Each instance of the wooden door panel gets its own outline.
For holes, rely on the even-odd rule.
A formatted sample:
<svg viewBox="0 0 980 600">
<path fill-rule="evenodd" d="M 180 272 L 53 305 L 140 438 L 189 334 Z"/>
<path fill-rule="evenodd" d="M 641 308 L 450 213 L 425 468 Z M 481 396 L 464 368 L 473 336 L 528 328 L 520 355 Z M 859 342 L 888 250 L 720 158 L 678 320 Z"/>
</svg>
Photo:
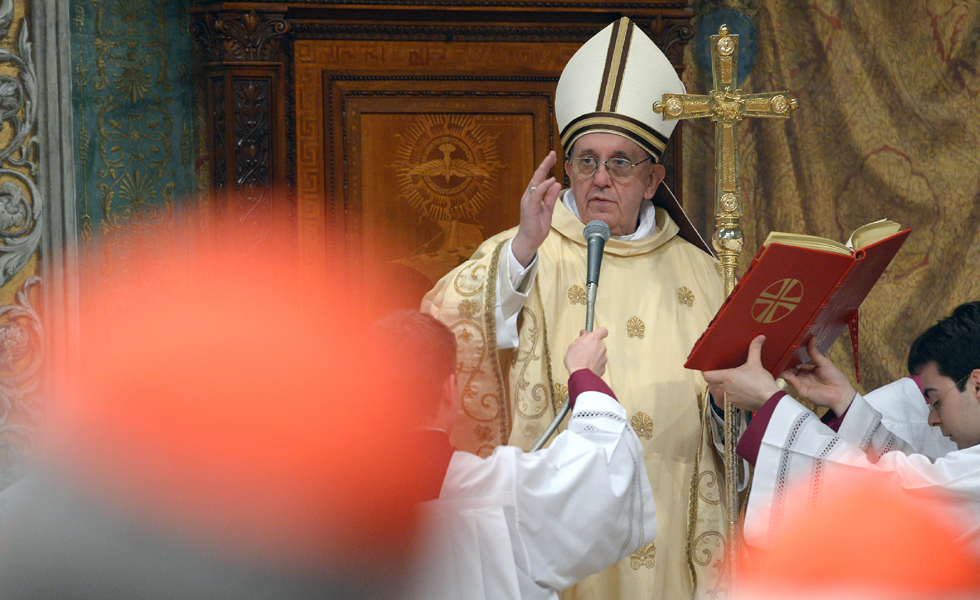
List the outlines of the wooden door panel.
<svg viewBox="0 0 980 600">
<path fill-rule="evenodd" d="M 371 294 L 400 294 L 396 304 L 415 306 L 425 291 L 443 275 L 469 256 L 484 239 L 519 223 L 519 200 L 536 166 L 549 150 L 560 147 L 553 115 L 554 91 L 561 69 L 577 44 L 550 44 L 548 54 L 555 54 L 555 46 L 565 47 L 544 78 L 540 64 L 530 74 L 528 45 L 502 43 L 495 50 L 492 44 L 454 45 L 451 52 L 422 43 L 414 52 L 404 43 L 373 43 L 359 52 L 326 47 L 335 42 L 297 42 L 297 170 L 301 257 L 342 262 L 355 271 L 368 263 L 384 267 L 367 280 Z M 352 53 L 362 59 L 355 71 L 339 58 Z M 411 63 L 427 75 L 406 76 L 405 65 Z M 453 77 L 440 73 L 453 68 L 464 73 Z M 560 162 L 554 175 L 563 178 Z"/>
<path fill-rule="evenodd" d="M 549 97 L 512 98 L 502 94 L 491 99 L 465 99 L 436 95 L 404 104 L 396 97 L 356 99 L 348 103 L 343 114 L 345 131 L 342 142 L 348 158 L 343 172 L 351 255 L 352 264 L 397 265 L 416 271 L 421 277 L 413 278 L 428 289 L 443 275 L 469 257 L 484 239 L 519 223 L 519 201 L 537 163 L 549 149 L 554 130 L 549 125 Z"/>
</svg>

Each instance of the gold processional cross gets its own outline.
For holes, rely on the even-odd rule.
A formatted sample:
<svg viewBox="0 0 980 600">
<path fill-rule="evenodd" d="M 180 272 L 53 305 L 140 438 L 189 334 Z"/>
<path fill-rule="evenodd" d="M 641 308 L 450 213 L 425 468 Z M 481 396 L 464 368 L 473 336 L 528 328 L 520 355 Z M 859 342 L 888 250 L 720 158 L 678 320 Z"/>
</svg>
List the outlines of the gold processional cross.
<svg viewBox="0 0 980 600">
<path fill-rule="evenodd" d="M 713 88 L 708 95 L 678 94 L 664 94 L 662 101 L 654 103 L 653 110 L 662 114 L 665 121 L 708 117 L 715 123 L 716 173 L 715 197 L 716 209 L 716 229 L 711 242 L 719 257 L 724 277 L 726 293 L 730 295 L 735 285 L 735 271 L 744 240 L 740 224 L 741 204 L 740 165 L 734 126 L 745 117 L 789 118 L 791 112 L 798 108 L 798 101 L 789 97 L 789 91 L 745 95 L 737 86 L 738 35 L 730 33 L 727 25 L 722 25 L 717 35 L 711 36 L 711 53 Z M 730 591 L 736 582 L 737 564 L 739 500 L 738 493 L 738 458 L 735 451 L 741 415 L 725 400 L 725 472 L 727 523 L 727 544 L 726 553 Z"/>
</svg>

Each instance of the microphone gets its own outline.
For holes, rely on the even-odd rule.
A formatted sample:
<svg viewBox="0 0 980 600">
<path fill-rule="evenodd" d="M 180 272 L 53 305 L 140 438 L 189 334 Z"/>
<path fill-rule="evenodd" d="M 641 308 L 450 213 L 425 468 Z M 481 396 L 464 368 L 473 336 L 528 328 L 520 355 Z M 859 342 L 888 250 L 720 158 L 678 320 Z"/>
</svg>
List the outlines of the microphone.
<svg viewBox="0 0 980 600">
<path fill-rule="evenodd" d="M 584 233 L 587 243 L 588 252 L 587 257 L 587 299 L 586 332 L 593 332 L 594 308 L 600 269 L 604 246 L 610 235 L 610 230 L 607 224 L 599 220 L 593 220 L 585 226 Z M 571 402 L 566 401 L 564 405 L 558 410 L 556 416 L 531 448 L 531 452 L 541 449 L 558 427 L 570 409 Z"/>
<path fill-rule="evenodd" d="M 605 242 L 610 238 L 610 230 L 607 224 L 599 220 L 593 220 L 585 226 L 583 234 L 587 242 L 588 251 L 587 266 L 587 300 L 586 331 L 593 332 L 594 309 L 600 269 Z"/>
</svg>

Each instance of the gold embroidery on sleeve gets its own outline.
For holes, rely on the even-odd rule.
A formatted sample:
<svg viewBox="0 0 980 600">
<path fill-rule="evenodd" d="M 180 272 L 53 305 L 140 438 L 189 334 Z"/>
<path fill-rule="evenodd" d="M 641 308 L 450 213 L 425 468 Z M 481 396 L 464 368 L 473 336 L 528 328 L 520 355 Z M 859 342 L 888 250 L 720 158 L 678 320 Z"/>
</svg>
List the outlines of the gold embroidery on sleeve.
<svg viewBox="0 0 980 600">
<path fill-rule="evenodd" d="M 476 264 L 465 268 L 458 273 L 453 283 L 455 289 L 461 296 L 470 297 L 476 295 L 484 288 L 484 283 L 487 269 L 486 265 Z M 496 267 L 496 262 L 494 262 L 492 267 Z"/>
<path fill-rule="evenodd" d="M 518 356 L 517 360 L 520 370 L 516 378 L 513 398 L 517 413 L 528 420 L 533 420 L 541 417 L 546 413 L 548 406 L 547 399 L 543 398 L 539 385 L 532 386 L 528 371 L 534 360 L 540 357 L 539 343 L 543 337 L 543 333 L 540 328 L 537 314 L 525 305 L 522 314 L 524 321 L 521 334 L 528 336 L 523 338 L 516 352 Z"/>
<path fill-rule="evenodd" d="M 466 319 L 474 319 L 479 315 L 481 308 L 480 304 L 477 300 L 467 299 L 461 301 L 458 306 L 458 310 L 461 316 Z"/>
<path fill-rule="evenodd" d="M 485 351 L 491 364 L 496 384 L 496 398 L 489 394 L 487 400 L 495 399 L 501 419 L 499 420 L 500 426 L 500 438 L 504 444 L 509 437 L 512 425 L 511 417 L 502 370 L 499 359 L 499 354 L 496 350 L 496 318 L 493 310 L 484 311 L 484 327 L 486 332 Z M 502 241 L 497 245 L 491 257 L 490 267 L 486 275 L 487 279 L 495 282 L 498 274 L 499 256 L 506 241 Z M 496 285 L 486 285 L 484 291 L 484 306 L 496 306 Z M 457 280 L 461 278 L 462 272 Z"/>
</svg>

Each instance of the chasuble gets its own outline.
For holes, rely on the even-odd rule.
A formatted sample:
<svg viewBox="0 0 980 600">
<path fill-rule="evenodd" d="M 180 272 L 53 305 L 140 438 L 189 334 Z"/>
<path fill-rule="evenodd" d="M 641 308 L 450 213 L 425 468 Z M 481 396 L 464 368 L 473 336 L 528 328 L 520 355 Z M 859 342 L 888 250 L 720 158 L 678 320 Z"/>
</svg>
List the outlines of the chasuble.
<svg viewBox="0 0 980 600">
<path fill-rule="evenodd" d="M 563 594 L 563 599 L 621 598 L 686 598 L 703 597 L 717 586 L 724 546 L 723 466 L 712 445 L 706 387 L 700 373 L 682 367 L 687 355 L 725 298 L 716 260 L 678 235 L 679 228 L 664 209 L 650 205 L 647 210 L 655 211 L 656 227 L 650 236 L 629 242 L 612 238 L 605 245 L 595 311 L 595 327 L 607 327 L 608 367 L 603 378 L 617 393 L 642 444 L 657 511 L 657 539 L 611 567 L 580 582 Z M 509 277 L 508 242 L 516 233 L 516 227 L 484 241 L 471 259 L 444 277 L 424 299 L 422 308 L 447 324 L 455 333 L 459 347 L 457 374 L 461 392 L 460 413 L 452 440 L 457 447 L 486 457 L 497 445 L 508 444 L 529 450 L 567 398 L 563 353 L 584 327 L 586 311 L 586 244 L 581 220 L 559 200 L 556 204 L 550 234 L 537 253 L 537 270 L 530 285 L 525 281 L 515 290 Z M 499 350 L 500 328 L 507 326 L 499 305 L 518 302 L 516 348 Z"/>
</svg>

